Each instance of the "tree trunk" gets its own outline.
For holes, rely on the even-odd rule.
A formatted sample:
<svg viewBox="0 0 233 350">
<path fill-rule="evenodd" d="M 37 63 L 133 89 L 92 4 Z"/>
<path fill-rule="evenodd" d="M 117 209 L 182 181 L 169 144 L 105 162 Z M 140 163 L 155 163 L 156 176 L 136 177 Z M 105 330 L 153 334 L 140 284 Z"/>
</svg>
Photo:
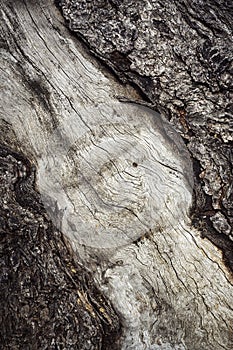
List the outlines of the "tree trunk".
<svg viewBox="0 0 233 350">
<path fill-rule="evenodd" d="M 231 13 L 229 4 L 202 3 L 145 1 L 104 1 L 91 3 L 63 0 L 58 3 L 69 25 L 117 75 L 121 82 L 91 56 L 85 46 L 66 28 L 61 15 L 53 3 L 43 0 L 38 4 L 26 1 L 3 1 L 1 5 L 1 97 L 2 102 L 0 143 L 1 215 L 1 343 L 3 349 L 191 349 L 233 349 L 232 268 L 232 165 L 230 103 L 231 84 L 230 75 Z"/>
</svg>

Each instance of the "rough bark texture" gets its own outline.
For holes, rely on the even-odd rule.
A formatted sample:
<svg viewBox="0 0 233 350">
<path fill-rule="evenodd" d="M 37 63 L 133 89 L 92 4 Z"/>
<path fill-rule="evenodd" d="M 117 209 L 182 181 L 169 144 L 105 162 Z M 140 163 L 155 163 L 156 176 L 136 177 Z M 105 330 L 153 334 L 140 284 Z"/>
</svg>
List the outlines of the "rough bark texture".
<svg viewBox="0 0 233 350">
<path fill-rule="evenodd" d="M 124 81 L 129 81 L 137 85 L 157 110 L 162 111 L 184 138 L 194 161 L 196 180 L 193 223 L 202 230 L 202 234 L 223 250 L 225 260 L 233 269 L 233 258 L 232 229 L 233 225 L 232 146 L 233 119 L 232 69 L 233 7 L 231 1 L 160 1 L 154 0 L 92 1 L 62 0 L 57 2 L 61 8 L 71 30 L 85 40 L 95 54 L 103 60 Z"/>
<path fill-rule="evenodd" d="M 82 36 L 101 58 L 112 67 L 122 80 L 135 83 L 153 104 L 170 120 L 171 125 L 151 109 L 116 100 L 117 94 L 134 101 L 140 98 L 136 90 L 120 84 L 84 51 L 77 39 L 65 28 L 63 20 L 53 3 L 42 0 L 39 5 L 32 1 L 3 1 L 1 5 L 1 90 L 2 104 L 0 124 L 1 236 L 1 344 L 3 349 L 65 349 L 198 350 L 232 350 L 233 343 L 232 277 L 223 262 L 221 252 L 209 241 L 200 237 L 205 235 L 224 251 L 225 257 L 230 267 L 232 250 L 231 235 L 231 140 L 229 111 L 230 81 L 228 76 L 230 67 L 222 57 L 229 61 L 230 25 L 230 4 L 226 13 L 221 3 L 217 14 L 215 2 L 211 2 L 213 9 L 208 11 L 199 4 L 133 1 L 59 2 L 72 30 Z M 201 230 L 194 229 L 189 216 L 192 203 L 192 168 L 189 157 L 189 151 L 193 157 L 196 176 L 195 189 L 196 223 Z M 63 234 L 68 238 L 76 254 L 72 253 Z M 188 148 L 177 133 L 183 136 Z M 213 45 L 218 52 L 210 51 Z M 202 21 L 198 19 L 202 10 Z"/>
<path fill-rule="evenodd" d="M 53 224 L 47 214 L 40 195 L 35 188 L 36 167 L 31 162 L 36 163 L 35 149 L 31 146 L 35 142 L 40 148 L 37 153 L 42 151 L 43 142 L 39 139 L 51 131 L 55 123 L 54 119 L 56 115 L 50 102 L 50 92 L 46 88 L 46 79 L 42 72 L 38 60 L 39 55 L 43 55 L 39 48 L 34 63 L 27 54 L 25 50 L 31 50 L 27 39 L 32 39 L 32 47 L 36 44 L 37 29 L 33 30 L 31 14 L 36 18 L 37 8 L 31 2 L 28 7 L 23 2 L 13 3 L 7 2 L 1 5 L 1 90 L 1 98 L 3 102 L 1 106 L 0 131 L 0 323 L 0 349 L 5 350 L 74 349 L 114 349 L 121 333 L 119 320 L 110 303 L 98 290 L 92 276 L 77 254 L 73 254 L 68 242 Z M 49 25 L 41 14 L 42 6 L 38 13 L 44 24 Z M 54 6 L 53 15 L 59 15 Z M 25 25 L 25 33 L 22 27 L 23 21 Z M 22 150 L 30 160 L 23 156 Z M 46 50 L 44 60 L 48 54 Z M 42 127 L 38 127 L 38 120 Z"/>
<path fill-rule="evenodd" d="M 0 266 L 1 271 L 0 275 L 1 279 L 0 298 L 1 302 L 0 313 L 0 348 L 4 350 L 29 349 L 93 349 L 112 348 L 111 344 L 117 343 L 117 334 L 119 330 L 118 320 L 111 306 L 99 292 L 92 281 L 91 275 L 76 258 L 72 258 L 71 251 L 63 237 L 46 218 L 39 194 L 34 190 L 34 170 L 29 161 L 1 144 L 0 153 L 1 188 L 0 192 L 1 220 L 0 231 L 1 235 Z"/>
</svg>

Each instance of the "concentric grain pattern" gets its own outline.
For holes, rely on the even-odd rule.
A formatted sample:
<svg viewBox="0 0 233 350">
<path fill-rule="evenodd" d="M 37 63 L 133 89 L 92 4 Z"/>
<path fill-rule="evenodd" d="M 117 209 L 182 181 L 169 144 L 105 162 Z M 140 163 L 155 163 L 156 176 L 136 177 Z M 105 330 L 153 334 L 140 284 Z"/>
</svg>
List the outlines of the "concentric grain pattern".
<svg viewBox="0 0 233 350">
<path fill-rule="evenodd" d="M 100 288 L 113 304 L 121 319 L 123 326 L 122 349 L 142 350 L 163 349 L 232 349 L 232 283 L 222 262 L 221 253 L 210 243 L 200 238 L 200 233 L 190 226 L 189 211 L 192 201 L 192 169 L 186 148 L 175 131 L 155 112 L 136 105 L 118 102 L 114 97 L 117 89 L 121 89 L 111 78 L 104 75 L 64 27 L 58 13 L 53 5 L 42 1 L 39 7 L 29 1 L 14 3 L 14 15 L 12 15 L 12 2 L 4 2 L 2 6 L 2 39 L 4 43 L 1 53 L 2 123 L 8 123 L 11 127 L 12 143 L 22 150 L 34 163 L 38 169 L 36 182 L 49 217 L 70 239 L 73 246 L 95 278 Z"/>
</svg>

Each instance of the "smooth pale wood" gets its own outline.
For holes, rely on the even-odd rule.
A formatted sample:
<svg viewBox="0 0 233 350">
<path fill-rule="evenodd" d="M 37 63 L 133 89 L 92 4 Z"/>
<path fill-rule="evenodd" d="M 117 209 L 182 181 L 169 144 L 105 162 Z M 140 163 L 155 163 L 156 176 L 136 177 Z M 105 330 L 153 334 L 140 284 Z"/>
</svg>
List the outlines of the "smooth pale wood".
<svg viewBox="0 0 233 350">
<path fill-rule="evenodd" d="M 222 262 L 220 252 L 210 243 L 200 238 L 200 234 L 191 227 L 188 215 L 192 200 L 192 168 L 185 146 L 177 134 L 161 116 L 146 108 L 132 104 L 120 102 L 113 96 L 127 92 L 108 76 L 103 74 L 97 64 L 91 59 L 63 26 L 59 14 L 52 3 L 42 1 L 39 7 L 31 2 L 14 4 L 18 35 L 17 45 L 9 40 L 15 30 L 11 20 L 12 15 L 7 4 L 2 7 L 3 30 L 8 36 L 10 51 L 1 49 L 1 96 L 2 102 L 1 119 L 11 124 L 15 135 L 12 143 L 34 161 L 37 167 L 37 184 L 49 216 L 68 238 L 96 279 L 100 287 L 111 301 L 122 319 L 124 330 L 121 349 L 232 349 L 232 283 Z"/>
</svg>

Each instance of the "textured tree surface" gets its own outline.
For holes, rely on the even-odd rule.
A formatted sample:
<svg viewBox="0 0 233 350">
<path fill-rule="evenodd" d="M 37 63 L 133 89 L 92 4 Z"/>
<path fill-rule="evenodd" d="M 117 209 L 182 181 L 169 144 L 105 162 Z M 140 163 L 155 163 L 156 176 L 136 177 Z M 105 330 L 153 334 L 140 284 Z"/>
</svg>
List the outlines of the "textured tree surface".
<svg viewBox="0 0 233 350">
<path fill-rule="evenodd" d="M 1 4 L 1 78 L 0 161 L 0 279 L 1 283 L 0 288 L 0 350 L 74 349 L 113 349 L 117 344 L 120 333 L 120 326 L 118 318 L 109 302 L 97 289 L 90 272 L 77 255 L 73 255 L 71 249 L 63 236 L 48 218 L 40 195 L 35 189 L 35 169 L 43 144 L 41 137 L 49 135 L 55 124 L 56 112 L 50 99 L 49 73 L 43 62 L 50 59 L 49 50 L 40 34 L 45 24 L 45 30 L 48 34 L 54 31 L 57 40 L 63 39 L 52 25 L 59 25 L 59 14 L 54 6 L 53 12 L 43 12 L 43 6 L 39 8 L 31 2 L 28 5 L 22 2 Z M 67 102 L 71 106 L 68 98 L 63 103 L 62 96 L 58 96 L 65 111 Z M 40 20 L 41 29 L 36 28 L 36 20 Z M 60 50 L 65 50 L 65 43 L 60 45 Z M 48 45 L 56 45 L 52 38 Z M 22 151 L 34 164 L 22 155 Z M 39 51 L 31 52 L 33 47 Z M 50 22 L 52 14 L 55 18 Z M 32 40 L 31 46 L 28 40 Z M 65 63 L 64 58 L 61 63 Z"/>
<path fill-rule="evenodd" d="M 167 350 L 233 349 L 232 274 L 232 213 L 231 204 L 232 178 L 230 102 L 230 83 L 231 14 L 230 4 L 201 3 L 145 1 L 62 1 L 58 4 L 71 29 L 84 39 L 95 53 L 112 68 L 124 84 L 120 83 L 88 54 L 76 37 L 66 28 L 62 17 L 54 3 L 43 0 L 39 4 L 33 1 L 3 1 L 1 5 L 1 77 L 0 160 L 1 204 L 0 228 L 1 232 L 0 285 L 1 349 L 98 349 Z M 147 100 L 138 104 L 129 102 L 143 97 Z M 127 82 L 134 83 L 140 90 L 130 87 Z M 142 104 L 157 110 L 160 114 Z"/>
<path fill-rule="evenodd" d="M 95 1 L 60 0 L 59 4 L 71 30 L 85 40 L 97 56 L 107 63 L 122 80 L 132 82 L 138 86 L 157 110 L 162 111 L 184 138 L 194 161 L 196 177 L 196 190 L 194 223 L 201 228 L 203 235 L 208 238 L 224 251 L 224 256 L 229 265 L 233 266 L 232 239 L 233 215 L 232 159 L 233 103 L 232 85 L 233 33 L 233 6 L 231 1 L 165 1 L 149 0 Z"/>
<path fill-rule="evenodd" d="M 98 291 L 92 281 L 92 277 L 78 260 L 72 256 L 63 237 L 45 217 L 45 213 L 38 194 L 34 189 L 34 172 L 29 162 L 20 155 L 10 150 L 1 144 L 0 153 L 1 189 L 1 253 L 0 257 L 1 279 L 0 298 L 1 302 L 0 313 L 1 328 L 0 337 L 0 349 L 97 349 L 108 348 L 109 344 L 116 343 L 119 326 L 118 320 L 111 306 Z"/>
</svg>

